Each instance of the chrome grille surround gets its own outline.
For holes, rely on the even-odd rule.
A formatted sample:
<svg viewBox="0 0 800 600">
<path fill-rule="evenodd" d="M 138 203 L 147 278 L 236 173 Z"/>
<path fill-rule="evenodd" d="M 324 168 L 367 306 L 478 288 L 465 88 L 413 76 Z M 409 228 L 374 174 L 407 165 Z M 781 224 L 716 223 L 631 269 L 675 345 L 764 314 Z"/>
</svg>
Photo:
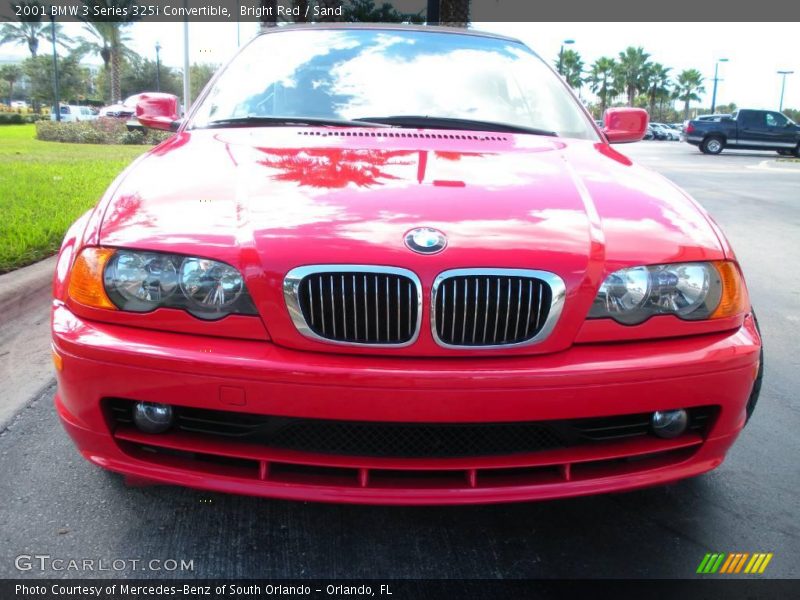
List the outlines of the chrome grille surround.
<svg viewBox="0 0 800 600">
<path fill-rule="evenodd" d="M 432 286 L 430 308 L 430 323 L 432 336 L 439 346 L 450 349 L 478 349 L 511 348 L 533 345 L 541 342 L 549 336 L 559 319 L 565 302 L 566 288 L 563 280 L 556 274 L 545 271 L 521 269 L 481 268 L 467 268 L 444 271 L 437 276 Z M 451 279 L 460 277 L 475 278 L 486 278 L 498 280 L 502 278 L 519 278 L 539 280 L 550 288 L 550 300 L 549 309 L 543 323 L 533 337 L 516 342 L 504 343 L 487 343 L 455 344 L 447 342 L 440 337 L 437 320 L 437 302 L 440 292 L 446 293 L 442 285 Z M 470 328 L 475 329 L 475 316 Z M 475 300 L 475 307 L 479 306 L 479 300 Z M 464 321 L 468 320 L 464 311 Z M 488 299 L 484 305 L 489 306 Z M 476 284 L 476 295 L 479 288 Z M 516 315 L 520 314 L 519 306 Z M 473 308 L 473 316 L 477 312 Z M 497 336 L 492 336 L 496 342 Z M 530 304 L 526 310 L 530 311 Z M 484 321 L 488 318 L 484 315 Z"/>
<path fill-rule="evenodd" d="M 322 264 L 294 268 L 285 275 L 283 286 L 284 298 L 292 321 L 299 332 L 307 338 L 324 343 L 345 346 L 382 348 L 403 348 L 415 343 L 419 335 L 422 317 L 422 286 L 416 274 L 409 270 L 392 266 L 371 265 Z M 414 286 L 411 301 L 416 310 L 416 315 L 412 322 L 413 330 L 408 338 L 399 342 L 348 341 L 326 337 L 317 333 L 307 321 L 301 305 L 300 285 L 307 277 L 317 275 L 329 275 L 334 276 L 354 273 L 369 276 L 391 276 L 405 278 Z M 392 312 L 397 314 L 397 322 L 400 322 L 401 312 L 396 312 L 400 307 L 399 302 Z M 369 295 L 370 308 L 377 299 L 377 295 Z M 368 289 L 364 287 L 365 295 Z"/>
</svg>

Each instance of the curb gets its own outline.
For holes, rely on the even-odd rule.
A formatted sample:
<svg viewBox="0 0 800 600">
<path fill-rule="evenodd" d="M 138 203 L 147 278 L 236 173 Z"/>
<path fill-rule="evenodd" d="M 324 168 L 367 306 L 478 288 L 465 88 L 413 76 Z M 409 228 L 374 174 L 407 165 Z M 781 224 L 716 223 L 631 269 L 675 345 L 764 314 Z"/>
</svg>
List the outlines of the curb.
<svg viewBox="0 0 800 600">
<path fill-rule="evenodd" d="M 0 323 L 8 319 L 14 318 L 23 309 L 29 304 L 32 297 L 44 294 L 51 284 L 57 260 L 57 256 L 53 256 L 37 263 L 0 275 Z"/>
<path fill-rule="evenodd" d="M 57 260 L 55 256 L 0 276 L 0 432 L 5 431 L 24 407 L 30 405 L 32 400 L 41 396 L 42 390 L 52 385 L 54 373 L 51 366 L 51 357 L 49 328 L 50 322 L 51 284 Z"/>
</svg>

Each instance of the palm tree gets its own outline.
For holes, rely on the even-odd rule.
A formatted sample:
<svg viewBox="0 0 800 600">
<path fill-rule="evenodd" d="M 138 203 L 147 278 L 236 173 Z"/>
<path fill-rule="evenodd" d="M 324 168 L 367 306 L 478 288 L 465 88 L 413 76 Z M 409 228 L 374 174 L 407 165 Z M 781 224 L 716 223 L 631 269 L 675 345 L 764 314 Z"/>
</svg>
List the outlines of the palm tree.
<svg viewBox="0 0 800 600">
<path fill-rule="evenodd" d="M 95 17 L 90 15 L 103 14 L 133 14 L 132 6 L 136 4 L 136 0 L 81 0 L 88 7 L 90 16 L 84 19 L 96 40 L 101 40 L 102 46 L 95 41 L 88 44 L 94 44 L 104 61 L 105 66 L 110 68 L 111 90 L 111 102 L 121 100 L 120 84 L 121 66 L 122 57 L 129 51 L 125 44 L 129 39 L 124 30 L 131 24 L 130 17 L 125 17 L 125 22 L 116 17 Z"/>
<path fill-rule="evenodd" d="M 0 68 L 0 79 L 8 83 L 9 87 L 9 106 L 13 99 L 13 89 L 15 82 L 21 78 L 22 74 L 22 69 L 16 65 L 5 65 Z"/>
<path fill-rule="evenodd" d="M 682 71 L 678 76 L 675 91 L 675 97 L 684 102 L 684 119 L 688 119 L 689 115 L 690 101 L 700 101 L 700 94 L 704 93 L 705 89 L 703 85 L 703 75 L 696 69 L 690 69 Z"/>
<path fill-rule="evenodd" d="M 574 90 L 579 91 L 584 82 L 582 77 L 584 66 L 583 60 L 578 52 L 571 49 L 566 49 L 561 57 L 561 64 L 563 75 L 566 81 Z"/>
<path fill-rule="evenodd" d="M 669 73 L 672 69 L 663 66 L 659 63 L 652 63 L 648 65 L 646 74 L 647 82 L 647 90 L 649 113 L 652 119 L 655 112 L 655 108 L 657 101 L 669 95 L 671 82 Z"/>
<path fill-rule="evenodd" d="M 615 85 L 614 75 L 616 67 L 616 63 L 613 58 L 605 57 L 601 57 L 594 62 L 591 68 L 588 79 L 592 92 L 599 97 L 601 105 L 601 117 L 608 105 L 608 99 L 618 94 L 619 92 Z"/>
<path fill-rule="evenodd" d="M 27 46 L 32 57 L 36 57 L 40 40 L 49 40 L 51 36 L 51 24 L 41 22 L 41 13 L 44 9 L 38 0 L 24 1 L 12 6 L 26 7 L 30 8 L 29 14 L 36 16 L 21 17 L 19 23 L 5 23 L 0 26 L 0 45 L 10 43 Z M 56 24 L 56 41 L 60 45 L 68 49 L 70 40 L 60 33 L 60 25 Z"/>
<path fill-rule="evenodd" d="M 121 99 L 119 85 L 120 76 L 119 64 L 117 68 L 116 89 L 114 85 L 115 79 L 113 61 L 114 55 L 112 48 L 116 42 L 120 58 L 133 58 L 136 54 L 126 45 L 130 40 L 126 32 L 120 28 L 120 23 L 105 22 L 84 23 L 84 30 L 90 35 L 90 39 L 82 38 L 75 51 L 79 53 L 93 53 L 99 55 L 103 62 L 105 70 L 110 76 L 110 101 L 113 102 Z"/>
<path fill-rule="evenodd" d="M 647 86 L 646 74 L 647 74 L 649 54 L 640 47 L 635 48 L 631 46 L 619 54 L 619 60 L 617 64 L 616 80 L 619 88 L 626 93 L 628 106 L 633 106 L 636 95 Z"/>
</svg>

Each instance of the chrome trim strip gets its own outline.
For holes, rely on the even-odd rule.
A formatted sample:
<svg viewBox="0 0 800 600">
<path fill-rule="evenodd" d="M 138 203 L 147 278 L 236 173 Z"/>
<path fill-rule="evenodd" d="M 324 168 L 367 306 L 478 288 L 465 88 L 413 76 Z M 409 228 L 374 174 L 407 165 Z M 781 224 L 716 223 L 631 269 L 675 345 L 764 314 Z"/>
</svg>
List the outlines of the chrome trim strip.
<svg viewBox="0 0 800 600">
<path fill-rule="evenodd" d="M 390 266 L 372 265 L 323 264 L 298 267 L 289 271 L 284 278 L 283 287 L 284 298 L 290 318 L 297 329 L 304 337 L 326 344 L 342 346 L 384 348 L 403 348 L 415 343 L 419 335 L 422 319 L 422 285 L 417 275 L 409 270 Z M 320 273 L 348 273 L 346 272 L 374 274 L 376 285 L 376 311 L 377 309 L 377 283 L 379 274 L 401 276 L 408 278 L 416 289 L 417 303 L 417 313 L 411 338 L 405 342 L 393 344 L 379 343 L 348 342 L 329 339 L 318 335 L 309 327 L 303 315 L 299 300 L 299 287 L 302 281 L 306 276 Z M 365 284 L 364 299 L 365 308 L 367 300 L 367 293 Z M 409 300 L 413 300 L 411 286 L 409 286 Z"/>
<path fill-rule="evenodd" d="M 784 142 L 780 141 L 758 140 L 737 138 L 739 139 L 727 143 L 728 146 L 732 148 L 738 146 L 752 146 L 767 147 L 769 148 L 778 146 L 785 148 L 794 148 L 799 142 Z"/>
<path fill-rule="evenodd" d="M 566 287 L 563 280 L 556 274 L 545 271 L 521 269 L 468 268 L 466 269 L 455 269 L 442 272 L 435 278 L 431 291 L 430 306 L 430 329 L 435 342 L 441 347 L 450 349 L 467 350 L 475 350 L 509 348 L 522 347 L 537 344 L 545 340 L 552 332 L 555 327 L 562 312 L 566 295 Z M 494 344 L 475 346 L 447 344 L 440 339 L 436 326 L 436 303 L 439 289 L 447 279 L 462 276 L 479 276 L 520 277 L 535 278 L 543 281 L 550 286 L 552 298 L 547 318 L 540 331 L 532 338 L 523 342 L 504 344 L 497 344 L 497 322 L 495 326 Z M 540 284 L 540 308 L 541 304 L 542 287 Z M 498 286 L 498 302 L 499 300 L 499 284 Z"/>
</svg>

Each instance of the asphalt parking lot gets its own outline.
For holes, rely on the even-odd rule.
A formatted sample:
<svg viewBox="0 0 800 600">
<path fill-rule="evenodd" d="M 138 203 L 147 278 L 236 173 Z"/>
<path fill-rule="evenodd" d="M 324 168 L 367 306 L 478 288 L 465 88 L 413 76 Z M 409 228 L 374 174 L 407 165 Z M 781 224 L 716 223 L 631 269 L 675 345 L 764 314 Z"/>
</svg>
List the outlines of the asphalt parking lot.
<svg viewBox="0 0 800 600">
<path fill-rule="evenodd" d="M 800 362 L 800 164 L 776 161 L 771 153 L 728 152 L 708 157 L 679 142 L 641 142 L 619 150 L 664 174 L 695 196 L 722 225 L 742 262 L 766 342 L 766 376 L 759 408 L 725 463 L 711 474 L 672 485 L 623 494 L 536 503 L 477 507 L 407 508 L 322 505 L 220 495 L 167 487 L 125 488 L 120 479 L 82 461 L 58 423 L 52 407 L 53 386 L 45 389 L 0 436 L 0 577 L 125 576 L 360 578 L 692 577 L 705 552 L 774 552 L 767 577 L 800 577 L 797 558 L 800 549 L 800 466 L 800 403 L 797 396 Z M 194 572 L 146 572 L 130 570 L 81 573 L 30 570 L 21 574 L 15 567 L 15 556 L 42 553 L 58 559 L 193 559 Z"/>
</svg>

